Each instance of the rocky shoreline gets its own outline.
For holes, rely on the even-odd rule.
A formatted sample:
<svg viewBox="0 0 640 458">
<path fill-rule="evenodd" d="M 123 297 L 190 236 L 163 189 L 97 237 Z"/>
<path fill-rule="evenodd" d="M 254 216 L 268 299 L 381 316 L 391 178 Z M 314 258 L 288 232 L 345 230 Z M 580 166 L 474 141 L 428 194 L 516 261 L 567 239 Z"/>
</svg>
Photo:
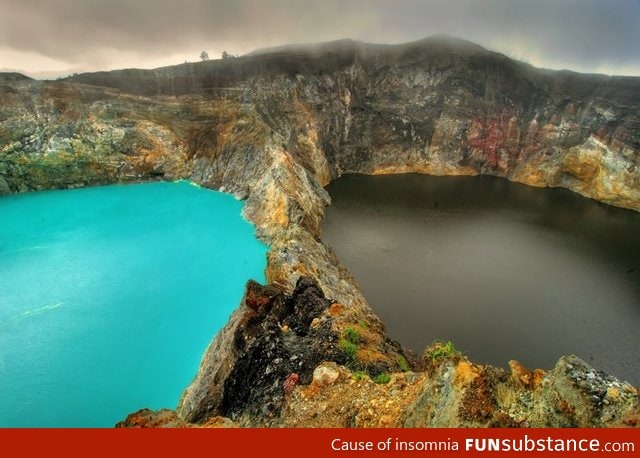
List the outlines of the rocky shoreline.
<svg viewBox="0 0 640 458">
<path fill-rule="evenodd" d="M 206 352 L 199 373 L 184 394 L 176 412 L 139 412 L 128 417 L 122 426 L 227 426 L 232 423 L 244 426 L 636 426 L 640 411 L 637 389 L 591 368 L 575 356 L 562 357 L 554 369 L 531 371 L 512 361 L 511 372 L 471 363 L 458 354 L 427 349 L 423 358 L 410 354 L 384 335 L 384 326 L 368 306 L 354 279 L 321 239 L 320 223 L 330 200 L 323 186 L 344 173 L 421 173 L 441 175 L 494 175 L 534 186 L 561 186 L 611 205 L 640 210 L 640 79 L 540 70 L 462 40 L 434 37 L 408 45 L 382 46 L 346 41 L 306 49 L 292 48 L 237 58 L 149 70 L 130 70 L 80 75 L 57 82 L 39 82 L 13 75 L 0 77 L 0 194 L 111 183 L 184 179 L 246 199 L 244 216 L 255 225 L 258 237 L 270 246 L 266 272 L 269 287 L 249 282 L 243 302 Z"/>
</svg>

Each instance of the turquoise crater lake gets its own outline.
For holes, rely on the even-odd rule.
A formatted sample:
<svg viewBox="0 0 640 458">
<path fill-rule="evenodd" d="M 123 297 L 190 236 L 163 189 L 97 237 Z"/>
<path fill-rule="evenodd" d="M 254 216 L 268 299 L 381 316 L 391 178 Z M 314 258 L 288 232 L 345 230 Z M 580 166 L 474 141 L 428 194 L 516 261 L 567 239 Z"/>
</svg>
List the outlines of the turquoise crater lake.
<svg viewBox="0 0 640 458">
<path fill-rule="evenodd" d="M 186 182 L 97 187 L 70 191 L 48 191 L 0 198 L 0 427 L 110 427 L 131 412 L 143 408 L 175 408 L 180 395 L 194 376 L 206 346 L 225 323 L 241 299 L 247 278 L 263 281 L 267 247 L 254 238 L 254 227 L 240 217 L 243 203 L 226 194 L 199 188 Z"/>
</svg>

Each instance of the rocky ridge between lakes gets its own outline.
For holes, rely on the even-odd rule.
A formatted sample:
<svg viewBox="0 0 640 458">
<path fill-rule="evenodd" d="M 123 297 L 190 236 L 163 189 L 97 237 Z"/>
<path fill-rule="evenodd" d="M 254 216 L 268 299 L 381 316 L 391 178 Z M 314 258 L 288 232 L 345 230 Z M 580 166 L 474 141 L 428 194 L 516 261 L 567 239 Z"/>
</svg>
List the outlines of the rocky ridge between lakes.
<svg viewBox="0 0 640 458">
<path fill-rule="evenodd" d="M 385 336 L 383 325 L 368 306 L 354 279 L 320 238 L 320 222 L 330 198 L 322 187 L 343 173 L 421 173 L 443 175 L 494 175 L 535 186 L 560 186 L 612 205 L 640 210 L 640 79 L 541 70 L 461 40 L 437 36 L 411 44 L 386 46 L 344 41 L 309 47 L 284 47 L 242 57 L 149 70 L 127 70 L 80 75 L 48 83 L 14 76 L 0 78 L 0 194 L 111 183 L 184 179 L 246 199 L 244 216 L 255 225 L 258 237 L 270 246 L 266 274 L 270 287 L 249 284 L 246 298 L 205 354 L 199 373 L 184 394 L 176 413 L 138 413 L 126 420 L 126 425 L 199 424 L 229 424 L 222 416 L 244 426 L 453 426 L 524 425 L 636 426 L 639 413 L 638 393 L 633 387 L 594 370 L 575 357 L 564 357 L 551 371 L 529 371 L 513 362 L 511 372 L 474 364 L 455 354 L 442 360 L 412 356 Z M 316 369 L 333 383 L 313 382 Z M 244 384 L 251 379 L 258 394 Z"/>
<path fill-rule="evenodd" d="M 370 331 L 366 322 L 359 322 L 341 331 L 343 316 L 348 312 L 343 305 L 327 299 L 316 283 L 308 277 L 300 277 L 291 295 L 278 286 L 262 286 L 250 280 L 242 303 L 207 352 L 198 376 L 183 396 L 178 410 L 153 412 L 146 409 L 127 416 L 117 427 L 217 427 L 240 426 L 305 427 L 567 427 L 638 426 L 638 391 L 630 385 L 593 369 L 576 356 L 564 356 L 551 371 L 531 371 L 511 360 L 511 371 L 474 364 L 460 354 L 446 350 L 446 345 L 438 344 L 426 349 L 422 359 L 412 360 L 412 369 L 398 344 L 387 339 L 379 343 L 380 333 Z M 368 361 L 365 356 L 369 347 L 386 346 L 386 355 L 395 355 L 399 369 L 385 361 Z M 344 342 L 354 343 L 358 335 L 355 354 L 347 351 Z"/>
</svg>

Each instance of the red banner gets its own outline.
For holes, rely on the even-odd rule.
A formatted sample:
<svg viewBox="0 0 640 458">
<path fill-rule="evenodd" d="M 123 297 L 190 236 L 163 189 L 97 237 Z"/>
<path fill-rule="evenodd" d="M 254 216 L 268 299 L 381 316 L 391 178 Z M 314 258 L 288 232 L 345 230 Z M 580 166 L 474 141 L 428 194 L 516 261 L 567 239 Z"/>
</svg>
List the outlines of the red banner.
<svg viewBox="0 0 640 458">
<path fill-rule="evenodd" d="M 61 429 L 0 429 L 0 442 L 4 457 L 52 456 L 92 458 L 96 457 L 163 456 L 186 457 L 190 456 L 269 457 L 395 457 L 514 456 L 523 454 L 529 456 L 585 456 L 608 455 L 612 457 L 640 457 L 640 429 L 634 429 L 294 429 L 87 429 L 83 430 Z"/>
</svg>

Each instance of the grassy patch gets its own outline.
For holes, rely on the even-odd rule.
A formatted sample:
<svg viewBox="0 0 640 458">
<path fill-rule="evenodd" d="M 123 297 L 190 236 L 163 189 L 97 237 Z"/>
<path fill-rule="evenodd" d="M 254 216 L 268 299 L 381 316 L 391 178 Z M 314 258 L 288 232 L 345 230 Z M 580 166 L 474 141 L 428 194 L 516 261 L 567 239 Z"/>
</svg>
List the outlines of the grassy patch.
<svg viewBox="0 0 640 458">
<path fill-rule="evenodd" d="M 347 357 L 348 361 L 348 365 L 352 365 L 357 361 L 358 345 L 362 342 L 362 338 L 359 332 L 353 327 L 348 327 L 345 331 L 343 338 L 339 341 L 338 345 L 340 349 L 344 352 Z"/>
<path fill-rule="evenodd" d="M 353 373 L 353 376 L 356 381 L 364 380 L 368 378 L 369 378 L 369 376 L 366 372 L 362 371 L 357 371 Z"/>
<path fill-rule="evenodd" d="M 400 368 L 402 372 L 409 372 L 411 369 L 406 359 L 403 355 L 398 354 L 396 359 L 399 367 Z"/>
<path fill-rule="evenodd" d="M 355 345 L 361 344 L 362 338 L 360 334 L 355 328 L 351 327 L 350 327 L 346 329 L 345 336 L 346 340 L 350 342 Z"/>
<path fill-rule="evenodd" d="M 357 345 L 350 341 L 345 339 L 341 339 L 338 345 L 340 349 L 344 352 L 347 357 L 351 362 L 355 361 L 358 349 Z"/>
<path fill-rule="evenodd" d="M 441 361 L 447 359 L 458 358 L 462 356 L 462 352 L 456 349 L 454 345 L 451 341 L 441 342 L 443 341 L 435 341 L 425 350 L 425 357 L 429 358 L 433 362 Z"/>
</svg>

